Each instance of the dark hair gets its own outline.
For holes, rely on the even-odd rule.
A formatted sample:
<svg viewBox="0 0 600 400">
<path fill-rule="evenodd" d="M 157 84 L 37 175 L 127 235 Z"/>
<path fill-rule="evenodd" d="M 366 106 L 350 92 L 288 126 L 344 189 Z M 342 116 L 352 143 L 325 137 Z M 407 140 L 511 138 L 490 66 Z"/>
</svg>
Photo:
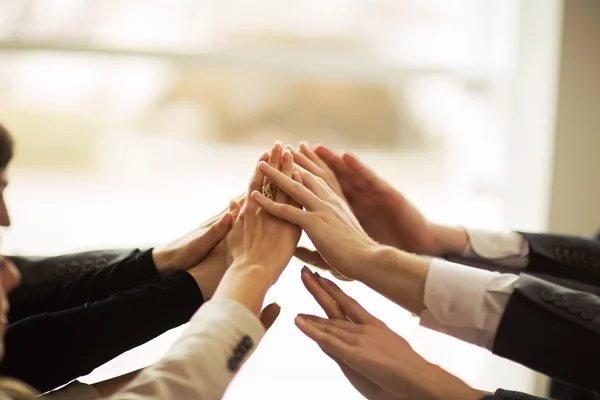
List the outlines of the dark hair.
<svg viewBox="0 0 600 400">
<path fill-rule="evenodd" d="M 7 129 L 0 123 L 0 170 L 5 170 L 12 159 L 14 150 L 14 143 L 13 139 Z"/>
</svg>

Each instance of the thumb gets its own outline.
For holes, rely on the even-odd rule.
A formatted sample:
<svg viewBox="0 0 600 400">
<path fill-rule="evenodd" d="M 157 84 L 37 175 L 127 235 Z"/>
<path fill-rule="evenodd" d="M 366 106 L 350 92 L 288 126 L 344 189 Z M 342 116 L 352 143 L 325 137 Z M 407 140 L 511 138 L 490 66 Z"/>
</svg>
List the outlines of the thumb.
<svg viewBox="0 0 600 400">
<path fill-rule="evenodd" d="M 273 324 L 279 315 L 282 308 L 276 303 L 271 303 L 265 307 L 262 311 L 260 316 L 260 320 L 267 331 Z"/>
<path fill-rule="evenodd" d="M 298 247 L 295 251 L 294 256 L 299 259 L 305 263 L 309 264 L 319 269 L 324 270 L 329 272 L 337 279 L 344 281 L 348 281 L 352 280 L 344 276 L 337 271 L 332 267 L 324 260 L 319 252 L 315 250 L 314 251 L 303 247 Z"/>
<path fill-rule="evenodd" d="M 238 216 L 241 209 L 241 204 L 235 199 L 231 199 L 229 205 L 229 211 L 232 215 L 234 222 L 237 218 L 237 216 Z"/>
<path fill-rule="evenodd" d="M 210 252 L 225 236 L 229 231 L 233 222 L 233 217 L 231 213 L 227 212 L 216 222 L 198 236 L 191 241 L 186 246 L 192 253 L 198 262 L 202 261 Z"/>
</svg>

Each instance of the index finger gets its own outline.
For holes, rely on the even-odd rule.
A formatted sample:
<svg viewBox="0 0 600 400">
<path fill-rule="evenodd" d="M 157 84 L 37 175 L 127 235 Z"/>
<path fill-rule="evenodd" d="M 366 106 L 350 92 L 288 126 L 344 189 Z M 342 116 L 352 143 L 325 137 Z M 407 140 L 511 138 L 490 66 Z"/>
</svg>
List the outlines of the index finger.
<svg viewBox="0 0 600 400">
<path fill-rule="evenodd" d="M 303 185 L 282 173 L 281 171 L 275 169 L 266 163 L 261 161 L 258 165 L 258 170 L 271 180 L 278 188 L 282 190 L 297 203 L 304 207 L 310 211 L 319 207 L 322 202 L 318 197 Z"/>
<path fill-rule="evenodd" d="M 351 153 L 344 153 L 341 158 L 345 165 L 363 182 L 355 182 L 363 186 L 389 186 L 385 180 L 381 177 L 373 170 L 361 161 L 358 158 L 358 157 Z"/>
<path fill-rule="evenodd" d="M 357 323 L 364 324 L 380 325 L 383 323 L 367 311 L 354 299 L 345 293 L 333 282 L 325 278 L 319 276 L 317 279 L 322 288 L 339 304 L 343 312 L 353 321 Z"/>
<path fill-rule="evenodd" d="M 336 153 L 327 147 L 322 145 L 318 145 L 315 149 L 315 152 L 326 165 L 335 173 L 338 178 L 341 176 L 347 176 L 352 174 L 352 172 L 349 168 L 344 162 L 341 156 Z"/>
<path fill-rule="evenodd" d="M 248 190 L 246 197 L 248 198 L 254 191 L 258 191 L 262 192 L 264 177 L 263 173 L 260 171 L 259 167 L 260 163 L 265 162 L 269 159 L 270 153 L 266 152 L 259 158 L 259 162 L 256 167 L 253 175 L 249 183 Z M 245 201 L 242 207 L 246 208 L 251 205 L 255 205 L 255 203 L 250 201 Z"/>
<path fill-rule="evenodd" d="M 348 320 L 346 315 L 338 303 L 323 289 L 314 276 L 307 267 L 303 267 L 301 273 L 301 278 L 304 285 L 307 290 L 313 297 L 325 312 L 328 317 L 333 319 Z"/>
</svg>

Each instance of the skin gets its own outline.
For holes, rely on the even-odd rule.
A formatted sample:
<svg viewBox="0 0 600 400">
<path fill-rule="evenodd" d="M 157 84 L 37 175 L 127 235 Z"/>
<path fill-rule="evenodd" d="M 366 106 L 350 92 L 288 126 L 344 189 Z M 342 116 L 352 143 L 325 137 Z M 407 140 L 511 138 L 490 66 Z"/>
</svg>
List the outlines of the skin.
<svg viewBox="0 0 600 400">
<path fill-rule="evenodd" d="M 467 246 L 468 240 L 466 233 L 463 229 L 434 223 L 428 220 L 407 198 L 351 153 L 338 154 L 324 145 L 313 147 L 308 144 L 301 144 L 298 150 L 306 156 L 295 160 L 299 165 L 322 179 L 341 197 L 346 200 L 353 213 L 366 233 L 379 243 L 391 246 L 407 252 L 436 257 L 451 254 L 461 254 Z M 306 158 L 312 160 L 312 165 L 305 162 Z M 312 263 L 318 263 L 319 259 L 312 259 Z M 308 250 L 300 254 L 310 255 Z M 318 165 L 318 169 L 311 166 Z"/>
<path fill-rule="evenodd" d="M 262 161 L 259 165 L 260 171 L 305 209 L 303 210 L 274 202 L 257 191 L 251 192 L 251 197 L 265 210 L 277 217 L 301 227 L 308 235 L 325 263 L 342 275 L 360 281 L 413 313 L 418 314 L 425 310 L 424 291 L 429 264 L 427 259 L 378 243 L 357 226 L 357 220 L 345 201 L 321 178 L 302 168 L 299 172 L 303 183 L 292 180 Z M 411 398 L 421 391 L 434 398 L 457 399 L 479 399 L 483 393 L 469 387 L 453 376 L 438 368 L 434 368 L 414 352 L 406 342 L 365 311 L 356 307 L 356 302 L 352 299 L 340 297 L 338 303 L 350 320 L 327 320 L 301 316 L 296 321 L 298 327 L 321 346 L 325 352 L 346 363 L 348 367 L 364 375 L 371 381 L 400 398 Z M 393 359 L 388 357 L 392 348 L 398 352 Z M 354 304 L 355 308 L 342 308 L 348 304 Z M 329 284 L 324 284 L 324 288 L 331 288 Z"/>
<path fill-rule="evenodd" d="M 268 289 L 275 283 L 292 257 L 301 234 L 299 227 L 274 217 L 260 208 L 258 204 L 250 198 L 250 194 L 261 189 L 266 182 L 265 177 L 257 167 L 248 187 L 248 198 L 241 210 L 240 214 L 226 240 L 230 255 L 233 261 L 216 291 L 215 298 L 227 297 L 243 304 L 258 315 Z M 290 152 L 283 152 L 283 148 L 280 143 L 276 143 L 272 150 L 267 164 L 264 155 L 261 159 L 259 165 L 264 163 L 290 180 L 299 179 L 299 175 L 293 173 L 293 158 Z M 274 203 L 281 204 L 297 209 L 297 206 L 285 192 L 276 188 Z"/>
<path fill-rule="evenodd" d="M 243 200 L 243 207 L 236 201 L 231 202 L 229 210 L 212 223 L 185 237 L 154 252 L 153 257 L 160 273 L 167 274 L 177 270 L 186 270 L 196 279 L 206 299 L 212 297 L 216 289 L 216 298 L 227 298 L 240 302 L 256 314 L 267 330 L 273 324 L 280 312 L 280 307 L 274 303 L 261 310 L 267 290 L 277 279 L 293 255 L 301 233 L 299 228 L 274 217 L 258 208 L 255 202 Z M 7 294 L 19 284 L 20 278 L 16 269 L 7 259 L 0 258 L 0 314 L 4 323 L 0 324 L 0 334 L 4 334 L 8 309 Z M 268 161 L 276 168 L 280 168 L 289 177 L 293 176 L 293 160 L 290 152 L 284 152 L 281 144 L 275 144 L 271 154 L 267 153 L 260 159 Z M 96 384 L 96 388 L 102 396 L 107 396 L 116 392 L 133 380 L 141 371 L 134 372 Z M 5 227 L 11 223 L 3 196 L 7 181 L 6 172 L 2 171 L 0 193 L 0 222 Z M 263 187 L 264 177 L 256 170 L 249 186 L 252 190 Z M 283 191 L 276 195 L 275 201 L 295 205 Z M 297 173 L 294 178 L 299 179 Z"/>
<path fill-rule="evenodd" d="M 319 179 L 307 171 L 299 171 L 304 185 L 288 178 L 265 163 L 260 163 L 258 168 L 282 190 L 287 192 L 293 199 L 305 208 L 304 210 L 273 202 L 256 191 L 251 195 L 262 208 L 275 216 L 301 227 L 307 234 L 327 264 L 343 276 L 360 281 L 405 308 L 416 314 L 420 314 L 425 308 L 424 299 L 424 290 L 429 264 L 426 259 L 377 243 L 356 226 L 356 220 L 345 202 L 335 194 L 324 181 Z M 336 241 L 329 240 L 334 236 Z"/>
<path fill-rule="evenodd" d="M 301 314 L 294 320 L 299 329 L 318 344 L 324 352 L 338 364 L 351 384 L 369 400 L 417 400 L 432 399 L 465 400 L 481 398 L 487 393 L 473 389 L 441 368 L 428 362 L 415 352 L 405 340 L 368 312 L 355 300 L 344 293 L 339 287 L 329 280 L 312 273 L 306 267 L 302 272 L 302 281 L 307 289 L 327 314 L 328 319 Z"/>
</svg>

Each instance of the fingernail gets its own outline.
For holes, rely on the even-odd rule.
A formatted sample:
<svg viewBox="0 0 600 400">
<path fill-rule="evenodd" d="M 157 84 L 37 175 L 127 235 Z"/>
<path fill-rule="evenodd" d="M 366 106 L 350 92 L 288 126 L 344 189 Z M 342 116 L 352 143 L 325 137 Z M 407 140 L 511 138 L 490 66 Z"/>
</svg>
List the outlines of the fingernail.
<svg viewBox="0 0 600 400">
<path fill-rule="evenodd" d="M 301 274 L 306 274 L 310 275 L 310 270 L 307 266 L 303 266 L 303 268 L 301 270 Z"/>
<path fill-rule="evenodd" d="M 290 151 L 286 149 L 283 155 L 283 161 L 286 162 L 290 162 L 291 160 L 291 156 L 292 156 Z"/>
<path fill-rule="evenodd" d="M 297 318 L 304 320 L 308 319 L 307 318 L 307 314 L 299 313 L 298 315 L 297 313 Z"/>
<path fill-rule="evenodd" d="M 321 276 L 317 273 L 319 272 L 315 271 L 313 273 L 316 278 L 321 278 Z"/>
</svg>

